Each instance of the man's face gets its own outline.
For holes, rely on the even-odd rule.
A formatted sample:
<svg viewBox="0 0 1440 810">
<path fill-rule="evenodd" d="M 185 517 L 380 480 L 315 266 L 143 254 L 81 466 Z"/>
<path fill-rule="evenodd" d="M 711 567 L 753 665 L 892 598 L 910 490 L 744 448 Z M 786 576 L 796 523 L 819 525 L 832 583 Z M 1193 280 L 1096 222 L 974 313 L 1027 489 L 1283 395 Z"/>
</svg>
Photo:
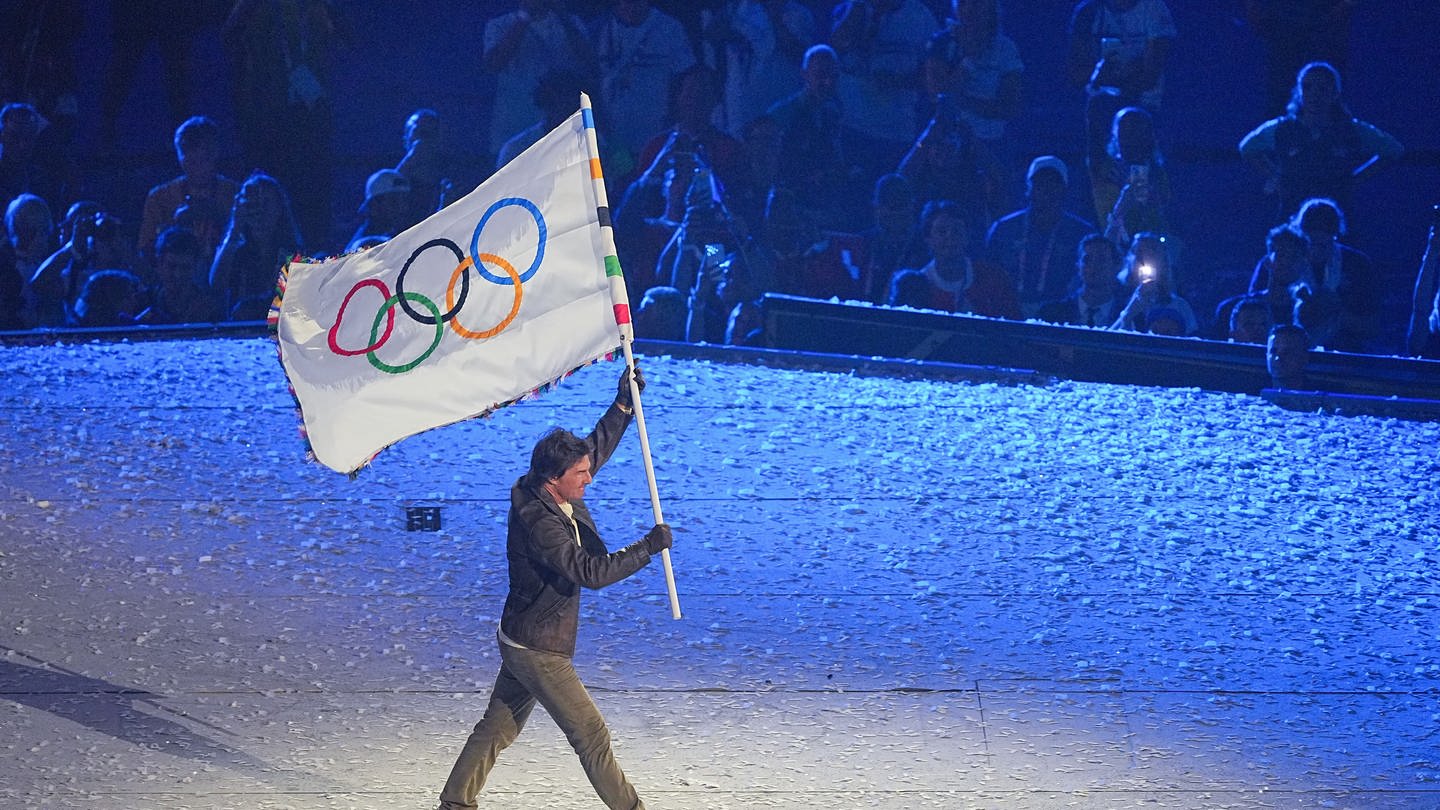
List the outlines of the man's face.
<svg viewBox="0 0 1440 810">
<path fill-rule="evenodd" d="M 198 260 L 196 256 L 179 250 L 167 250 L 158 255 L 156 261 L 156 274 L 163 284 L 172 284 L 179 285 L 188 283 L 193 280 L 198 266 Z"/>
<path fill-rule="evenodd" d="M 835 95 L 839 77 L 839 64 L 834 58 L 827 55 L 817 54 L 811 58 L 810 63 L 804 68 L 804 79 L 806 90 L 813 98 L 828 99 Z"/>
<path fill-rule="evenodd" d="M 1112 289 L 1117 283 L 1118 264 L 1114 259 L 1112 251 L 1099 244 L 1087 244 L 1082 248 L 1082 252 L 1078 260 L 1080 273 L 1085 287 L 1092 289 Z"/>
<path fill-rule="evenodd" d="M 1264 309 L 1257 307 L 1244 307 L 1235 313 L 1232 327 L 1229 335 L 1232 340 L 1239 343 L 1259 344 L 1265 342 L 1267 333 L 1270 326 L 1268 314 Z"/>
<path fill-rule="evenodd" d="M 1297 335 L 1283 333 L 1269 337 L 1267 347 L 1267 369 L 1275 381 L 1296 383 L 1302 381 L 1308 360 L 1308 352 L 1303 340 Z"/>
<path fill-rule="evenodd" d="M 183 142 L 177 149 L 177 160 L 184 174 L 203 177 L 215 174 L 218 166 L 218 149 L 212 144 L 204 141 L 198 142 L 191 141 Z"/>
<path fill-rule="evenodd" d="M 592 481 L 591 468 L 591 461 L 588 455 L 583 457 L 570 466 L 561 476 L 551 479 L 548 483 L 548 489 L 558 502 L 565 503 L 583 499 L 587 485 Z"/>
<path fill-rule="evenodd" d="M 1286 288 L 1298 281 L 1302 275 L 1306 254 L 1304 246 L 1296 242 L 1278 240 L 1270 254 L 1271 266 L 1271 277 L 1270 286 L 1277 289 Z"/>
<path fill-rule="evenodd" d="M 964 222 L 957 217 L 943 214 L 932 219 L 926 241 L 933 256 L 938 260 L 953 260 L 965 257 L 968 239 Z"/>
<path fill-rule="evenodd" d="M 1328 263 L 1334 251 L 1334 247 L 1339 235 L 1333 230 L 1320 226 L 1312 226 L 1304 231 L 1309 240 L 1309 256 L 1312 264 L 1321 265 Z"/>
<path fill-rule="evenodd" d="M 1048 168 L 1037 171 L 1029 180 L 1027 192 L 1031 205 L 1043 209 L 1058 208 L 1062 204 L 1067 190 L 1066 181 L 1058 171 Z"/>
</svg>

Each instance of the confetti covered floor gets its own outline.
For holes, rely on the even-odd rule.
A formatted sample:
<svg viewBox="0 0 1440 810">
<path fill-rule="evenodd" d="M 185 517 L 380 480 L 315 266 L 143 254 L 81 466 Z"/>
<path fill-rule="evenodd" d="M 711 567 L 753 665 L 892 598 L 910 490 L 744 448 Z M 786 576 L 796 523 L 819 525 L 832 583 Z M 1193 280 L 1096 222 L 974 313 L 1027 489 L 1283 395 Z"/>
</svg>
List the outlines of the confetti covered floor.
<svg viewBox="0 0 1440 810">
<path fill-rule="evenodd" d="M 902 380 L 650 357 L 646 407 L 685 617 L 670 619 L 659 565 L 586 599 L 577 666 L 611 725 L 618 757 L 651 809 L 848 808 L 1440 808 L 1440 425 L 1285 412 L 1252 397 L 1058 382 L 1045 387 Z M 400 443 L 352 481 L 306 461 L 273 346 L 261 339 L 0 348 L 0 614 L 0 807 L 430 808 L 464 736 L 481 712 L 498 663 L 493 632 L 504 593 L 503 540 L 506 492 L 539 434 L 552 423 L 585 431 L 612 394 L 618 365 L 591 366 L 542 399 Z M 491 776 L 481 807 L 559 809 L 600 807 L 557 729 L 539 711 Z M 612 547 L 640 536 L 652 520 L 633 431 L 587 498 Z M 440 532 L 406 531 L 407 507 L 440 507 Z"/>
</svg>

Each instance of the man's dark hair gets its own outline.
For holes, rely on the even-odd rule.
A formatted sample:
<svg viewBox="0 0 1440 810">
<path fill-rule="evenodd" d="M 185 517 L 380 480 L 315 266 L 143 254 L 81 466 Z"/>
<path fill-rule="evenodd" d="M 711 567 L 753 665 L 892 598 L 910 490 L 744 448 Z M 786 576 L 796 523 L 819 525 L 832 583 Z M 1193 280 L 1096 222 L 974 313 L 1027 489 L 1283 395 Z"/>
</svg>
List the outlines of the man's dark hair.
<svg viewBox="0 0 1440 810">
<path fill-rule="evenodd" d="M 964 210 L 957 202 L 945 199 L 936 199 L 926 203 L 922 210 L 921 217 L 921 233 L 924 238 L 929 238 L 934 221 L 942 216 L 952 217 L 960 222 L 963 228 L 968 230 L 969 222 Z"/>
<path fill-rule="evenodd" d="M 1271 318 L 1271 309 L 1265 297 L 1257 294 L 1243 296 L 1232 308 L 1228 326 L 1232 331 L 1238 326 L 1240 314 L 1245 311 L 1255 310 L 1263 313 L 1268 322 Z"/>
<path fill-rule="evenodd" d="M 1099 232 L 1089 234 L 1081 239 L 1078 246 L 1079 250 L 1083 253 L 1084 249 L 1091 245 L 1103 245 L 1113 265 L 1118 265 L 1122 262 L 1124 257 L 1115 242 Z"/>
<path fill-rule="evenodd" d="M 1267 250 L 1272 251 L 1281 243 L 1288 242 L 1303 250 L 1309 247 L 1309 237 L 1295 225 L 1287 222 L 1275 226 L 1267 233 L 1266 244 Z"/>
<path fill-rule="evenodd" d="M 545 434 L 535 445 L 532 451 L 530 467 L 525 477 L 525 484 L 533 488 L 539 488 L 552 479 L 560 477 L 572 466 L 582 458 L 589 455 L 590 449 L 586 442 L 569 431 L 559 428 L 554 428 Z"/>
<path fill-rule="evenodd" d="M 177 149 L 183 148 L 187 145 L 218 145 L 221 135 L 220 127 L 210 118 L 203 116 L 193 116 L 178 126 L 174 135 L 174 144 Z"/>
<path fill-rule="evenodd" d="M 1299 325 L 1288 323 L 1274 325 L 1269 333 L 1269 338 L 1273 338 L 1287 336 L 1297 337 L 1304 341 L 1307 346 L 1309 345 L 1309 336 L 1307 331 Z"/>
</svg>

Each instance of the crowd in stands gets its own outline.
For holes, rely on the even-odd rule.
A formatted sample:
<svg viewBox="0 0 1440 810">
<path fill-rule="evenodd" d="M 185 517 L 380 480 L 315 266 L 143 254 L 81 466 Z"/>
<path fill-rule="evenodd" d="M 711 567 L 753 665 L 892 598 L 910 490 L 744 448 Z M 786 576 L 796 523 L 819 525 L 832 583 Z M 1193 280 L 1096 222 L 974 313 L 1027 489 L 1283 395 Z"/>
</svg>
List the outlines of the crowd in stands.
<svg viewBox="0 0 1440 810">
<path fill-rule="evenodd" d="M 1212 314 L 1189 303 L 1168 207 L 1175 192 L 1158 137 L 1169 56 L 1178 33 L 1165 0 L 1082 0 L 1068 9 L 1067 75 L 1025 77 L 1024 55 L 1007 35 L 998 0 L 731 0 L 694 7 L 635 0 L 570 5 L 559 0 L 521 0 L 485 25 L 479 66 L 495 80 L 483 143 L 449 144 L 438 112 L 417 109 L 402 126 L 403 157 L 394 165 L 373 167 L 349 242 L 332 243 L 332 94 L 322 55 L 342 37 L 336 4 L 322 0 L 236 0 L 223 25 L 236 87 L 234 132 L 186 109 L 186 61 L 174 55 L 163 64 L 178 175 L 150 190 L 135 228 L 117 220 L 114 201 L 82 199 L 73 134 L 88 112 L 77 108 L 71 64 L 83 3 L 51 3 L 57 12 L 24 28 L 42 47 L 12 53 L 0 69 L 0 191 L 7 238 L 0 246 L 0 329 L 263 319 L 280 265 L 296 253 L 328 255 L 379 245 L 454 200 L 454 148 L 492 155 L 500 167 L 574 112 L 581 90 L 594 97 L 619 248 L 643 337 L 746 345 L 764 342 L 759 300 L 772 293 L 1249 343 L 1298 332 L 1310 346 L 1440 357 L 1440 248 L 1434 227 L 1416 281 L 1405 347 L 1383 345 L 1379 282 L 1371 260 L 1346 242 L 1346 212 L 1356 185 L 1403 153 L 1396 138 L 1351 114 L 1342 91 L 1347 2 L 1318 17 L 1295 11 L 1328 4 L 1248 0 L 1251 21 L 1268 44 L 1266 88 L 1278 114 L 1238 140 L 1237 153 L 1256 168 L 1275 201 L 1273 223 L 1247 288 L 1232 290 Z M 1025 83 L 1069 83 L 1084 104 L 1084 154 L 1068 162 L 1055 154 L 1019 154 L 1006 129 L 1025 106 Z M 136 50 L 156 35 L 116 3 L 114 64 L 93 127 L 108 138 L 134 78 Z M 239 182 L 220 173 L 220 144 L 232 137 L 256 171 Z M 185 20 L 186 3 L 152 5 Z"/>
</svg>

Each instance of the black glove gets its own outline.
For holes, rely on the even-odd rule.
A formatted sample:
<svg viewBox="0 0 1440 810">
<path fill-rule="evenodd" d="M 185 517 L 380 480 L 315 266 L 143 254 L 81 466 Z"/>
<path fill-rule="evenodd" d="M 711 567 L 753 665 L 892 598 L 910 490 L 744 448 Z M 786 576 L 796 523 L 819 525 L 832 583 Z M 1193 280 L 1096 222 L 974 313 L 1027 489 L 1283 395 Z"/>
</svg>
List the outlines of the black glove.
<svg viewBox="0 0 1440 810">
<path fill-rule="evenodd" d="M 621 376 L 618 386 L 618 391 L 616 401 L 627 408 L 633 407 L 630 385 L 630 371 L 628 366 Z M 634 369 L 634 377 L 636 385 L 639 391 L 643 393 L 646 383 L 638 363 Z"/>
<path fill-rule="evenodd" d="M 672 532 L 667 523 L 657 524 L 643 537 L 642 541 L 651 555 L 658 555 L 661 550 L 672 548 Z"/>
</svg>

